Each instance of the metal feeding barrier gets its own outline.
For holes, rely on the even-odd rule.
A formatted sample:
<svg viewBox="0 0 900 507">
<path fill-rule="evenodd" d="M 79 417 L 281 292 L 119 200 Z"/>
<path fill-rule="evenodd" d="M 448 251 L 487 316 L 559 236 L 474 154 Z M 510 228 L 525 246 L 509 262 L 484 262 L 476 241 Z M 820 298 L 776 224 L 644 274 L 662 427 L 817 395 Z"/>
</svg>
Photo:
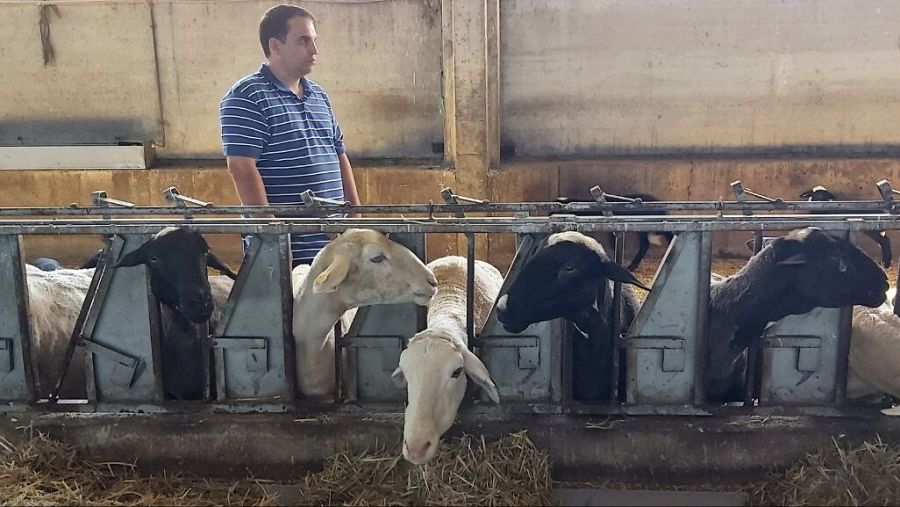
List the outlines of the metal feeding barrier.
<svg viewBox="0 0 900 507">
<path fill-rule="evenodd" d="M 810 202 L 775 199 L 733 183 L 734 201 L 646 201 L 617 197 L 613 203 L 598 186 L 591 189 L 593 202 L 492 203 L 456 195 L 449 188 L 442 191 L 443 204 L 377 205 L 356 206 L 303 193 L 301 206 L 222 206 L 188 196 L 171 187 L 163 193 L 172 206 L 138 206 L 94 191 L 91 206 L 0 208 L 0 275 L 7 287 L 0 304 L 0 398 L 7 408 L 34 407 L 37 399 L 21 244 L 21 235 L 105 234 L 106 244 L 71 339 L 66 361 L 81 353 L 87 365 L 87 404 L 93 410 L 199 410 L 203 407 L 232 411 L 303 409 L 295 391 L 295 354 L 291 331 L 292 290 L 288 232 L 338 233 L 350 227 L 372 228 L 387 233 L 425 260 L 425 233 L 463 233 L 467 239 L 467 328 L 471 347 L 481 356 L 497 384 L 504 409 L 516 412 L 706 414 L 721 410 L 708 404 L 702 389 L 713 233 L 720 231 L 748 231 L 756 236 L 755 246 L 762 248 L 765 233 L 815 225 L 835 234 L 852 236 L 856 231 L 900 229 L 899 205 L 888 181 L 877 183 L 882 200 Z M 614 322 L 609 397 L 588 404 L 572 398 L 572 331 L 562 319 L 534 324 L 519 334 L 505 331 L 492 309 L 482 332 L 476 334 L 473 309 L 475 233 L 516 234 L 517 250 L 500 294 L 504 293 L 553 232 L 614 233 L 616 240 L 614 259 L 622 264 L 625 233 L 669 231 L 676 233 L 655 276 L 653 288 L 629 329 L 620 338 L 621 322 Z M 204 331 L 204 376 L 207 380 L 202 400 L 176 403 L 166 399 L 162 376 L 160 308 L 152 293 L 146 268 L 123 270 L 109 269 L 122 255 L 140 246 L 154 233 L 174 225 L 204 233 L 253 235 L 218 328 Z M 763 372 L 758 379 L 749 374 L 745 406 L 824 410 L 842 406 L 845 397 L 850 309 L 834 309 L 786 318 L 769 328 L 756 349 Z M 409 337 L 426 326 L 424 308 L 411 304 L 362 307 L 349 330 L 337 330 L 335 360 L 340 402 L 397 404 L 405 397 L 389 378 Z M 401 216 L 344 219 L 345 213 Z M 277 218 L 240 218 L 256 213 L 271 213 Z M 616 283 L 613 304 L 621 304 L 621 287 Z"/>
</svg>

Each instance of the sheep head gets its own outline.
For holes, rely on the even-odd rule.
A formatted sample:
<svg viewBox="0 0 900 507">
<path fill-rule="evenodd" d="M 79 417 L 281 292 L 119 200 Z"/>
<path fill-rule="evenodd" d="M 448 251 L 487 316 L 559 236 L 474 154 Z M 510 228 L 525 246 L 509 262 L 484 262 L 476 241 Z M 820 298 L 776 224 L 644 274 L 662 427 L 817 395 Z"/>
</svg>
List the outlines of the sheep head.
<svg viewBox="0 0 900 507">
<path fill-rule="evenodd" d="M 552 235 L 546 247 L 540 250 L 524 267 L 504 295 L 497 302 L 497 318 L 509 332 L 520 332 L 533 323 L 559 318 L 578 319 L 583 312 L 596 306 L 598 291 L 604 291 L 608 280 L 634 285 L 649 290 L 630 272 L 609 260 L 601 245 L 593 239 L 578 233 L 568 232 Z"/>
<path fill-rule="evenodd" d="M 397 387 L 406 387 L 408 403 L 405 411 L 403 455 L 409 461 L 416 464 L 423 464 L 433 458 L 437 451 L 441 437 L 453 424 L 466 390 L 468 377 L 486 392 L 492 401 L 499 403 L 498 391 L 485 366 L 478 357 L 447 334 L 437 330 L 430 329 L 419 333 L 412 338 L 407 348 L 401 353 L 400 365 L 391 376 Z"/>
<path fill-rule="evenodd" d="M 374 304 L 389 304 L 411 302 L 421 305 L 427 304 L 435 294 L 437 283 L 433 274 L 417 256 L 404 246 L 389 239 L 383 233 L 366 229 L 348 229 L 320 251 L 313 263 L 311 275 L 313 279 L 312 291 L 316 294 L 333 294 L 348 308 Z"/>
</svg>

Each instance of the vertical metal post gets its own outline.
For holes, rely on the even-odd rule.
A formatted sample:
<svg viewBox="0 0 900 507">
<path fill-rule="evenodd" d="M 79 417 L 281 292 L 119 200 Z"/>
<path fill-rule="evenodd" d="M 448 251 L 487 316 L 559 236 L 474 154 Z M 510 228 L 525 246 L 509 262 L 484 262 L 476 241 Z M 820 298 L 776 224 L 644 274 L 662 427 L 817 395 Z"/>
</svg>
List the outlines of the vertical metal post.
<svg viewBox="0 0 900 507">
<path fill-rule="evenodd" d="M 697 308 L 696 335 L 698 339 L 695 344 L 694 377 L 694 405 L 699 407 L 707 404 L 704 381 L 707 364 L 707 346 L 709 324 L 708 320 L 710 295 L 710 286 L 712 258 L 712 250 L 711 246 L 712 240 L 710 232 L 702 232 L 701 237 L 701 255 L 699 261 L 700 283 L 698 284 L 699 292 L 698 297 L 700 303 Z"/>
<path fill-rule="evenodd" d="M 474 322 L 474 281 L 475 251 L 475 233 L 464 233 L 467 240 L 467 262 L 466 315 L 466 329 L 468 341 L 470 349 L 474 346 L 475 341 Z M 450 187 L 442 189 L 441 193 L 442 197 L 446 204 L 458 205 L 459 201 Z M 465 218 L 465 213 L 456 211 L 455 216 L 458 218 Z"/>
<path fill-rule="evenodd" d="M 475 267 L 475 243 L 476 241 L 474 233 L 466 233 L 467 245 L 467 268 L 466 291 L 466 327 L 467 337 L 470 349 L 473 347 L 475 335 L 474 325 L 474 289 Z"/>
<path fill-rule="evenodd" d="M 623 310 L 622 291 L 622 282 L 615 281 L 613 285 L 613 294 L 612 309 L 613 307 L 611 349 L 606 352 L 610 354 L 612 367 L 608 375 L 611 388 L 609 401 L 613 399 L 625 402 L 625 393 L 624 368 L 620 368 L 622 356 L 625 352 L 624 348 L 620 347 L 622 323 L 621 319 Z M 614 261 L 621 266 L 624 260 L 625 233 L 614 233 L 615 244 L 614 249 Z M 598 186 L 594 186 L 589 190 L 595 202 L 600 203 L 606 203 L 605 192 Z M 604 217 L 610 218 L 614 216 L 611 211 L 605 210 L 602 213 Z"/>
</svg>

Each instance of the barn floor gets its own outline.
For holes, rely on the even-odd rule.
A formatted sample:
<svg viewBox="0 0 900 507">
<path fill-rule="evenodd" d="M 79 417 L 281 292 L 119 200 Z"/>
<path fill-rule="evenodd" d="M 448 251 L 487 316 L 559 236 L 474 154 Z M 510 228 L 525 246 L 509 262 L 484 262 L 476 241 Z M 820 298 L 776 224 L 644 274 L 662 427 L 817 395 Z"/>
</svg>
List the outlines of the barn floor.
<svg viewBox="0 0 900 507">
<path fill-rule="evenodd" d="M 511 415 L 505 407 L 473 406 L 462 412 L 450 435 L 468 434 L 483 435 L 488 442 L 525 428 L 537 447 L 548 450 L 556 480 L 571 482 L 689 485 L 718 484 L 726 489 L 765 477 L 776 468 L 786 468 L 813 451 L 830 446 L 834 440 L 855 444 L 880 438 L 887 442 L 900 442 L 900 419 L 881 416 L 876 408 L 858 408 L 838 417 L 779 415 L 725 415 L 713 417 Z M 54 414 L 25 412 L 0 414 L 0 436 L 13 441 L 21 438 L 23 427 L 31 427 L 74 446 L 82 456 L 95 461 L 136 462 L 143 471 L 184 471 L 207 477 L 268 479 L 291 482 L 316 469 L 330 456 L 346 450 L 357 452 L 377 448 L 396 451 L 402 432 L 402 412 L 367 412 L 352 406 L 314 415 L 280 414 L 175 413 L 161 414 Z"/>
</svg>

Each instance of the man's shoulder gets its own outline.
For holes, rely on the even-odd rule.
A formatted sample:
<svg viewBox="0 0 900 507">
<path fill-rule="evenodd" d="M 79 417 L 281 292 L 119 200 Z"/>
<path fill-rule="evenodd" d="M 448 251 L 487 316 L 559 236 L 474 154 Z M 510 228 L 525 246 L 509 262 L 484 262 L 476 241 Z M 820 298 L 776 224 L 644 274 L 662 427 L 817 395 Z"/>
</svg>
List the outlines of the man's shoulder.
<svg viewBox="0 0 900 507">
<path fill-rule="evenodd" d="M 229 90 L 225 96 L 241 96 L 246 97 L 253 93 L 261 90 L 265 91 L 271 89 L 271 84 L 259 71 L 245 76 L 238 80 Z"/>
</svg>

